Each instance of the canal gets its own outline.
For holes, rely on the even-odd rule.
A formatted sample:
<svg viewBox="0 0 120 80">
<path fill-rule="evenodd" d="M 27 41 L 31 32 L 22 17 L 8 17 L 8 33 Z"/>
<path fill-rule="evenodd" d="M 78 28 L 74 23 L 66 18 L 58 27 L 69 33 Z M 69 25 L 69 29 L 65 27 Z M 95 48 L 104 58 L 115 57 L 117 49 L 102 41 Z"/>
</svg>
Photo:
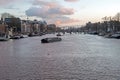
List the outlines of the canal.
<svg viewBox="0 0 120 80">
<path fill-rule="evenodd" d="M 10 40 L 6 42 L 0 42 L 0 80 L 120 80 L 120 40 L 118 39 L 109 39 L 94 35 L 82 34 L 66 34 L 63 36 L 61 36 L 62 40 L 61 42 L 56 42 L 52 43 L 42 44 L 40 40 L 43 38 L 55 36 L 56 35 L 51 34 L 50 34 L 38 37 L 30 37 L 22 39 L 16 40 Z"/>
</svg>

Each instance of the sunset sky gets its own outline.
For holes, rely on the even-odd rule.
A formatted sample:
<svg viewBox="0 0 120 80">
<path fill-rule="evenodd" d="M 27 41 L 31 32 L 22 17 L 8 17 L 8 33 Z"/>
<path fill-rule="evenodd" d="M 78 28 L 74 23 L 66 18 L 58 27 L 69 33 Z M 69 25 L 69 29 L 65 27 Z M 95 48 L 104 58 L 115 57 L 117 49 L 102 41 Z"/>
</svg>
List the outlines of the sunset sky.
<svg viewBox="0 0 120 80">
<path fill-rule="evenodd" d="M 120 0 L 0 0 L 0 14 L 4 13 L 6 12 L 11 14 L 22 19 L 27 19 L 27 17 L 31 20 L 37 19 L 38 20 L 44 20 L 48 22 L 46 23 L 54 23 L 58 25 L 84 25 L 87 21 L 96 22 L 101 21 L 101 18 L 107 16 L 113 16 L 119 12 L 120 10 Z"/>
</svg>

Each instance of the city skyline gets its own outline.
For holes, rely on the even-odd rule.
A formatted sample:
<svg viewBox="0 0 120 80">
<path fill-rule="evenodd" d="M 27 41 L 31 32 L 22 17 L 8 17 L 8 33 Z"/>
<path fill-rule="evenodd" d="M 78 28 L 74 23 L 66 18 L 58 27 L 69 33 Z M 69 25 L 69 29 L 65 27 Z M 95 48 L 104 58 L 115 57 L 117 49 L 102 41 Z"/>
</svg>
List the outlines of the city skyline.
<svg viewBox="0 0 120 80">
<path fill-rule="evenodd" d="M 120 1 L 118 0 L 98 0 L 100 1 L 92 0 L 10 0 L 12 1 L 6 0 L 1 0 L 0 3 L 0 14 L 4 13 L 6 12 L 11 14 L 22 19 L 27 19 L 27 17 L 32 20 L 36 19 L 39 20 L 44 20 L 48 22 L 49 23 L 55 23 L 57 25 L 77 25 L 75 24 L 83 25 L 88 22 L 90 21 L 92 22 L 96 22 L 101 21 L 102 17 L 107 16 L 114 16 L 119 12 L 120 4 L 119 6 Z"/>
</svg>

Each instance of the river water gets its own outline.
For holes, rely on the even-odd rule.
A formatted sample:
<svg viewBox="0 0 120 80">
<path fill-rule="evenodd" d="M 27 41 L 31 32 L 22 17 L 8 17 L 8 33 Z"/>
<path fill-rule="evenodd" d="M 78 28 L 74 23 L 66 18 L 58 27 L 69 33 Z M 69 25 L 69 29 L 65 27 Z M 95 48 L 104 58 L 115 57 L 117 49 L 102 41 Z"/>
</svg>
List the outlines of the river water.
<svg viewBox="0 0 120 80">
<path fill-rule="evenodd" d="M 66 34 L 63 36 L 61 36 L 62 40 L 61 42 L 56 42 L 52 43 L 42 44 L 40 40 L 43 38 L 55 36 L 56 35 L 50 34 L 38 37 L 30 37 L 22 39 L 16 40 L 10 40 L 6 42 L 0 42 L 0 80 L 120 80 L 120 40 L 118 39 L 109 39 L 98 36 L 85 34 Z"/>
</svg>

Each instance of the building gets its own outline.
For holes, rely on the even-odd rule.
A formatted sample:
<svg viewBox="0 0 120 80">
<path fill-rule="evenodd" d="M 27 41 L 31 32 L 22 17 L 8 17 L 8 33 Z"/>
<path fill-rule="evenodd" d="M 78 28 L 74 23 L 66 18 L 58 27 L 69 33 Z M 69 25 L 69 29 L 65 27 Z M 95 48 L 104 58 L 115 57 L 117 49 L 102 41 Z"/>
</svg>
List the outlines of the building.
<svg viewBox="0 0 120 80">
<path fill-rule="evenodd" d="M 48 33 L 52 33 L 56 32 L 56 28 L 57 29 L 55 24 L 50 24 L 48 25 L 47 26 L 47 31 Z"/>
<path fill-rule="evenodd" d="M 0 20 L 0 33 L 5 33 L 6 31 L 5 26 L 2 20 Z"/>
</svg>

